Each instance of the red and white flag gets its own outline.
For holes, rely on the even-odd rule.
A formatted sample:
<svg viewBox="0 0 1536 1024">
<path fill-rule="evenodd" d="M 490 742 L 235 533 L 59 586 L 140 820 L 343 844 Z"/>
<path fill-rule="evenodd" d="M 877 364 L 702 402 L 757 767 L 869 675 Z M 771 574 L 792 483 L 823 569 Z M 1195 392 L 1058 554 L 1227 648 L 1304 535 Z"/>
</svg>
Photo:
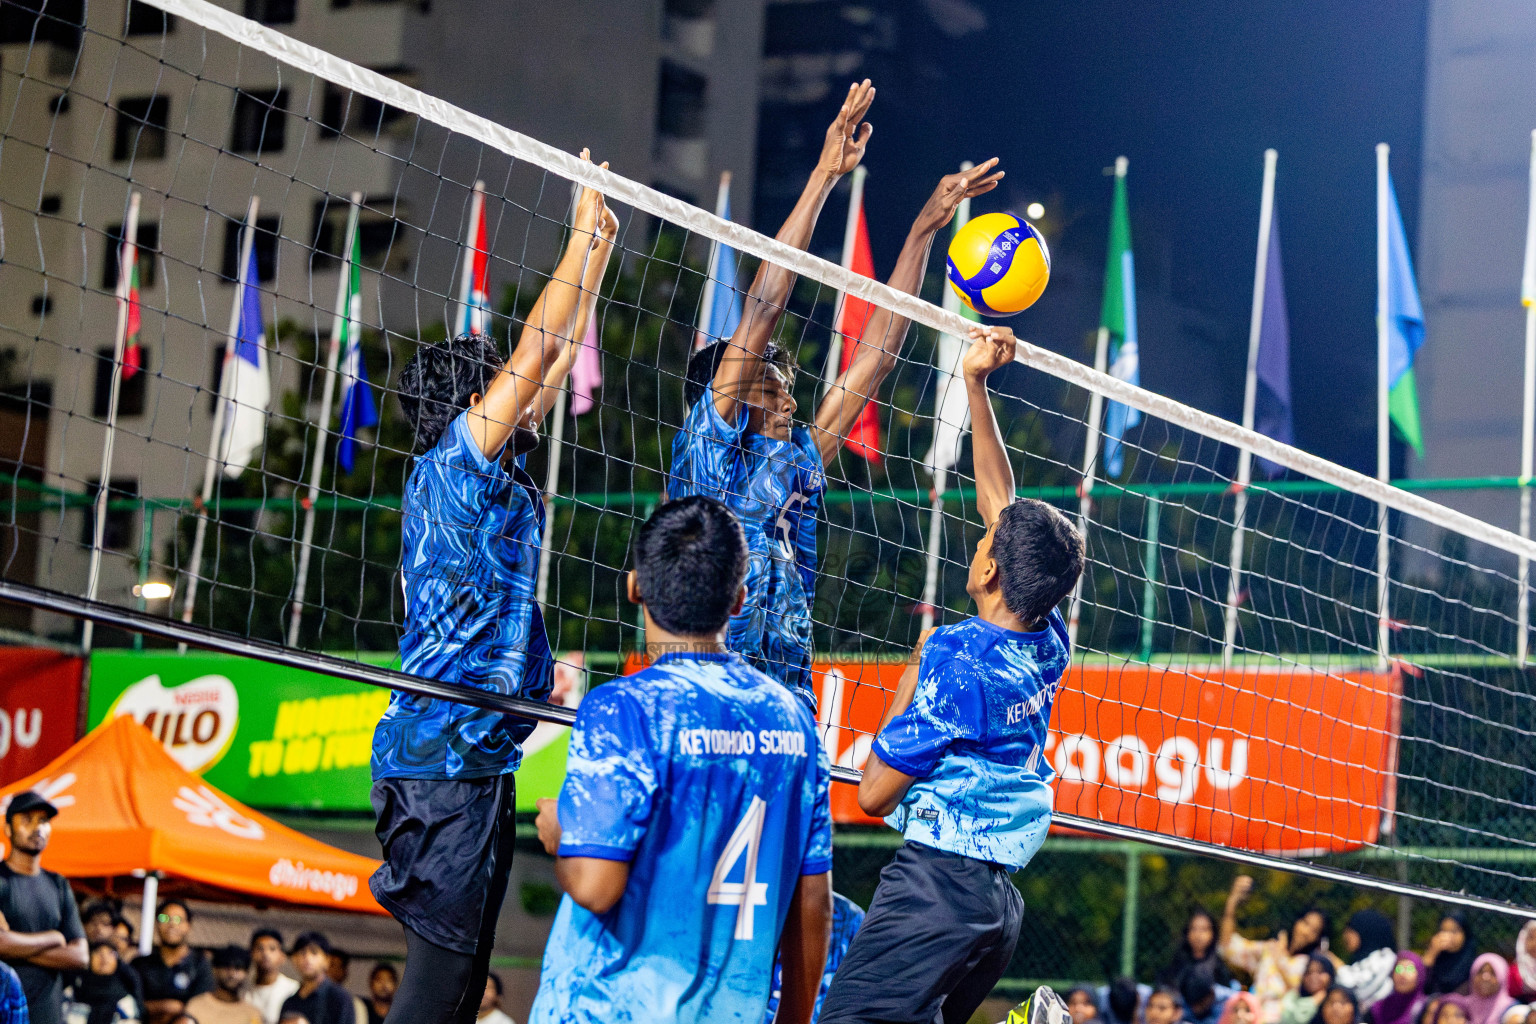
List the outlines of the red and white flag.
<svg viewBox="0 0 1536 1024">
<path fill-rule="evenodd" d="M 132 379 L 142 369 L 142 349 L 139 339 L 141 324 L 139 277 L 137 247 L 125 240 L 121 245 L 120 252 L 117 297 L 119 303 L 126 305 L 124 344 L 122 359 L 122 376 L 124 381 Z"/>
<path fill-rule="evenodd" d="M 845 293 L 836 329 L 843 337 L 839 370 L 843 373 L 847 371 L 856 355 L 874 308 L 872 303 Z M 848 449 L 876 465 L 882 463 L 880 427 L 874 396 L 870 396 L 859 417 L 850 429 L 845 444 Z M 852 234 L 851 251 L 844 254 L 843 265 L 862 276 L 874 278 L 874 267 L 864 207 L 861 194 L 856 214 L 856 226 Z"/>
</svg>

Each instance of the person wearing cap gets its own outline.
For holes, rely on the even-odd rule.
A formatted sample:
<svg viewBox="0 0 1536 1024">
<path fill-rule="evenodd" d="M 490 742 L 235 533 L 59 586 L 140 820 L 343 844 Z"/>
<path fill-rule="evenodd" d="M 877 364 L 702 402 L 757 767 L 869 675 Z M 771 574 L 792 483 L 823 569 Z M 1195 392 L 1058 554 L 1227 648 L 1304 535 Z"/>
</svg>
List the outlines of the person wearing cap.
<svg viewBox="0 0 1536 1024">
<path fill-rule="evenodd" d="M 298 1012 L 311 1024 L 358 1024 L 352 996 L 328 977 L 329 955 L 333 947 L 322 933 L 313 931 L 301 934 L 295 939 L 290 954 L 290 961 L 299 978 L 299 990 L 284 1002 L 281 1017 L 285 1019 L 290 1012 Z"/>
<path fill-rule="evenodd" d="M 62 1024 L 63 974 L 85 970 L 88 960 L 87 945 L 78 909 L 66 879 L 42 868 L 38 860 L 48 844 L 57 807 L 36 792 L 30 790 L 14 796 L 5 811 L 5 834 L 10 849 L 0 868 L 0 959 L 13 968 L 21 980 L 32 1024 Z"/>
</svg>

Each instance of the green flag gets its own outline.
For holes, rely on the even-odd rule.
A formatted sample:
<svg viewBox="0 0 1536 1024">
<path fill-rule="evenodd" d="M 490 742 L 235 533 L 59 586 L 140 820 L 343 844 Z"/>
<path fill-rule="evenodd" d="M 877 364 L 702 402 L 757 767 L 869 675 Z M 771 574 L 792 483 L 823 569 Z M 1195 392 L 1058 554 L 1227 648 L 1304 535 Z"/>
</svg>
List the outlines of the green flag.
<svg viewBox="0 0 1536 1024">
<path fill-rule="evenodd" d="M 1139 351 L 1136 318 L 1135 281 L 1125 175 L 1128 161 L 1122 157 L 1117 159 L 1101 321 L 1101 327 L 1110 334 L 1109 374 L 1134 385 L 1139 385 Z M 1117 402 L 1109 402 L 1104 427 L 1104 467 L 1110 476 L 1119 477 L 1124 469 L 1124 452 L 1122 440 L 1126 430 L 1140 423 L 1141 412 Z"/>
</svg>

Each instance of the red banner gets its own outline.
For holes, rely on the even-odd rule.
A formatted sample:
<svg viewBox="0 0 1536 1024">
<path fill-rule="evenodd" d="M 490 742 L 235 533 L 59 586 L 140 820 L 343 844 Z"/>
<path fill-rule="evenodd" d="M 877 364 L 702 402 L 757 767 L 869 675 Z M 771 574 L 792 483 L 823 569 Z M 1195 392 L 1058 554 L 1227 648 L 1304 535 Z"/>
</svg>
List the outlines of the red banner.
<svg viewBox="0 0 1536 1024">
<path fill-rule="evenodd" d="M 76 742 L 83 659 L 44 649 L 0 647 L 0 786 L 8 785 L 43 768 Z"/>
<path fill-rule="evenodd" d="M 1323 672 L 1301 667 L 1226 670 L 1117 665 L 1070 668 L 1057 700 L 1045 752 L 1057 771 L 1055 810 L 1244 849 L 1281 853 L 1352 850 L 1377 840 L 1394 803 L 1399 678 L 1396 672 L 1347 671 Z M 841 662 L 816 664 L 821 720 L 830 758 L 837 764 L 862 769 L 876 728 L 904 666 L 900 663 Z M 846 823 L 871 823 L 858 809 L 853 786 L 833 786 L 834 820 Z"/>
</svg>

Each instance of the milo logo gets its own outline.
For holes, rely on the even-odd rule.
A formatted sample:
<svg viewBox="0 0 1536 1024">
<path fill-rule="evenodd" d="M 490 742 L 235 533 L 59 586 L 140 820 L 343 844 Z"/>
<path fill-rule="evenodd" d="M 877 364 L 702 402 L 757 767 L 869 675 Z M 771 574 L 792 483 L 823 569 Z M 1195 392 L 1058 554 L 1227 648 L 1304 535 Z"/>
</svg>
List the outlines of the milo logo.
<svg viewBox="0 0 1536 1024">
<path fill-rule="evenodd" d="M 183 769 L 200 773 L 218 763 L 231 745 L 238 721 L 238 695 L 233 683 L 225 676 L 212 674 L 199 677 L 177 686 L 165 687 L 157 673 L 136 682 L 122 692 L 107 713 L 108 719 L 121 715 L 130 715 L 153 734 Z"/>
</svg>

